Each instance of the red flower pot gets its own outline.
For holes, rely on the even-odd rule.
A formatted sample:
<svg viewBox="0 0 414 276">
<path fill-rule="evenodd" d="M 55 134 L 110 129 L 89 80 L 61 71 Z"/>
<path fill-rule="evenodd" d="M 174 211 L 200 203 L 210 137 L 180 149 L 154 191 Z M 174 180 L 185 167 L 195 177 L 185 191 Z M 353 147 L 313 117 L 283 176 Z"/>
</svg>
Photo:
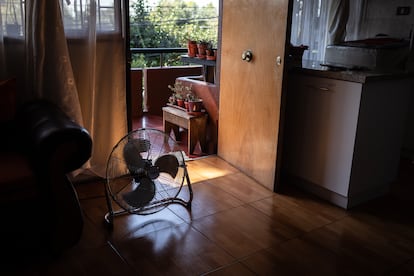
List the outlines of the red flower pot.
<svg viewBox="0 0 414 276">
<path fill-rule="evenodd" d="M 183 109 L 185 105 L 184 104 L 184 100 L 182 99 L 176 99 L 177 104 L 179 107 L 183 107 Z"/>
<path fill-rule="evenodd" d="M 202 108 L 203 101 L 202 103 L 201 99 L 200 101 L 189 101 L 188 104 L 188 112 L 201 112 Z"/>
<path fill-rule="evenodd" d="M 194 57 L 196 56 L 198 52 L 197 43 L 194 41 L 188 41 L 188 56 L 190 57 Z"/>
</svg>

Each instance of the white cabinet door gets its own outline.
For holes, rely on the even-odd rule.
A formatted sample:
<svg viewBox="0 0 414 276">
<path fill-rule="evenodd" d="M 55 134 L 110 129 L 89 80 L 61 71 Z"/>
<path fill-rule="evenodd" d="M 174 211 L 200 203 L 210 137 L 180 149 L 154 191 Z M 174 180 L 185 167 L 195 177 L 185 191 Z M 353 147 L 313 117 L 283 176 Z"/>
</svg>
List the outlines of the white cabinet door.
<svg viewBox="0 0 414 276">
<path fill-rule="evenodd" d="M 290 75 L 288 90 L 285 150 L 284 167 L 287 172 L 344 196 L 348 195 L 349 182 L 350 178 L 360 102 L 362 89 L 362 84 L 324 78 Z"/>
</svg>

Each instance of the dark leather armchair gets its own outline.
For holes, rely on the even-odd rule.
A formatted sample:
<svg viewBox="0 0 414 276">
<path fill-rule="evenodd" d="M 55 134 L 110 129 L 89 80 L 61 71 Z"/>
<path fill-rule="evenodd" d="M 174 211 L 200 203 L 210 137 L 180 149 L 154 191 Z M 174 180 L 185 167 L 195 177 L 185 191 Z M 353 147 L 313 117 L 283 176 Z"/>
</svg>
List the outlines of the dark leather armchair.
<svg viewBox="0 0 414 276">
<path fill-rule="evenodd" d="M 1 219 L 0 235 L 2 250 L 6 249 L 9 255 L 14 253 L 20 256 L 25 251 L 44 249 L 48 251 L 60 252 L 76 244 L 81 237 L 83 225 L 82 212 L 76 192 L 67 174 L 81 167 L 91 157 L 92 141 L 87 130 L 77 124 L 73 121 L 55 105 L 45 100 L 36 100 L 27 103 L 20 107 L 13 119 L 1 122 L 2 131 L 0 148 L 0 205 Z"/>
</svg>

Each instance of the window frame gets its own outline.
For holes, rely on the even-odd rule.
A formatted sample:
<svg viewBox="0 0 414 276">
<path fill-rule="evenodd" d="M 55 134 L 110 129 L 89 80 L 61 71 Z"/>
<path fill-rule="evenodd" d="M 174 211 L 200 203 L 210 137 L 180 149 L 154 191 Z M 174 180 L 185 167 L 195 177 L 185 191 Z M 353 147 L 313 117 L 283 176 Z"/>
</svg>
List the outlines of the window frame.
<svg viewBox="0 0 414 276">
<path fill-rule="evenodd" d="M 111 6 L 101 4 L 103 0 L 97 0 L 96 3 L 97 3 L 96 22 L 96 33 L 99 38 L 111 37 L 114 35 L 119 35 L 122 31 L 122 17 L 120 16 L 121 4 L 122 0 L 113 0 Z M 81 8 L 86 5 L 82 3 L 86 0 L 75 0 L 76 2 L 79 1 L 81 6 L 80 13 L 80 28 L 74 28 L 70 26 L 64 22 L 65 33 L 67 37 L 75 39 L 82 36 L 88 32 L 88 25 L 87 20 L 83 18 L 85 11 Z M 112 16 L 113 14 L 113 27 L 110 29 L 102 29 L 100 26 L 104 25 L 103 21 L 103 9 L 113 9 Z M 65 18 L 65 13 L 64 8 L 68 0 L 60 0 L 61 4 L 62 15 L 63 21 Z"/>
</svg>

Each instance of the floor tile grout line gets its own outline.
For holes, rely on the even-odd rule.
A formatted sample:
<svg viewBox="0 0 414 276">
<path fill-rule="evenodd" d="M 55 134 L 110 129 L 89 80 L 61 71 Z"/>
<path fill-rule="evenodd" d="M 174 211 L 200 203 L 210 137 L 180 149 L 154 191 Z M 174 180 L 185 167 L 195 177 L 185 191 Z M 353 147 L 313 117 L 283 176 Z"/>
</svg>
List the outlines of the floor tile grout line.
<svg viewBox="0 0 414 276">
<path fill-rule="evenodd" d="M 250 206 L 251 207 L 263 214 L 269 218 L 273 219 L 272 216 L 268 215 L 267 213 L 253 205 L 253 204 L 263 200 L 269 199 L 270 198 L 275 196 L 273 195 L 271 195 L 271 196 L 248 203 Z M 312 231 L 321 227 L 326 226 L 341 220 L 345 218 L 350 216 L 349 214 L 345 214 L 345 215 L 335 218 L 331 220 L 325 224 L 314 228 L 309 231 L 308 231 L 304 233 L 308 233 Z M 277 207 L 275 208 L 279 208 L 281 207 Z M 285 208 L 283 209 L 288 209 L 286 208 Z"/>
<path fill-rule="evenodd" d="M 196 183 L 194 184 L 200 184 L 203 182 L 207 182 L 207 184 L 211 185 L 223 191 L 227 194 L 230 195 L 245 204 L 256 202 L 258 201 L 272 197 L 273 195 L 271 194 L 262 198 L 253 200 L 254 201 L 246 201 L 238 197 L 238 195 L 230 192 L 225 189 L 222 188 L 218 185 L 208 181 L 211 179 L 207 179 Z M 236 174 L 240 172 L 233 172 L 216 178 L 212 178 L 215 179 L 227 177 L 232 174 Z M 256 184 L 259 185 L 261 184 Z"/>
<path fill-rule="evenodd" d="M 237 259 L 232 262 L 227 264 L 214 269 L 201 274 L 199 275 L 201 276 L 205 276 L 215 272 L 217 272 L 224 269 L 233 266 L 231 265 L 239 264 L 241 265 L 254 274 L 257 274 L 253 271 L 243 263 L 239 260 L 238 261 Z"/>
<path fill-rule="evenodd" d="M 112 242 L 108 240 L 107 243 L 117 256 L 133 271 L 136 273 L 138 273 L 134 267 L 134 266 L 129 263 L 128 261 L 121 253 Z"/>
</svg>

